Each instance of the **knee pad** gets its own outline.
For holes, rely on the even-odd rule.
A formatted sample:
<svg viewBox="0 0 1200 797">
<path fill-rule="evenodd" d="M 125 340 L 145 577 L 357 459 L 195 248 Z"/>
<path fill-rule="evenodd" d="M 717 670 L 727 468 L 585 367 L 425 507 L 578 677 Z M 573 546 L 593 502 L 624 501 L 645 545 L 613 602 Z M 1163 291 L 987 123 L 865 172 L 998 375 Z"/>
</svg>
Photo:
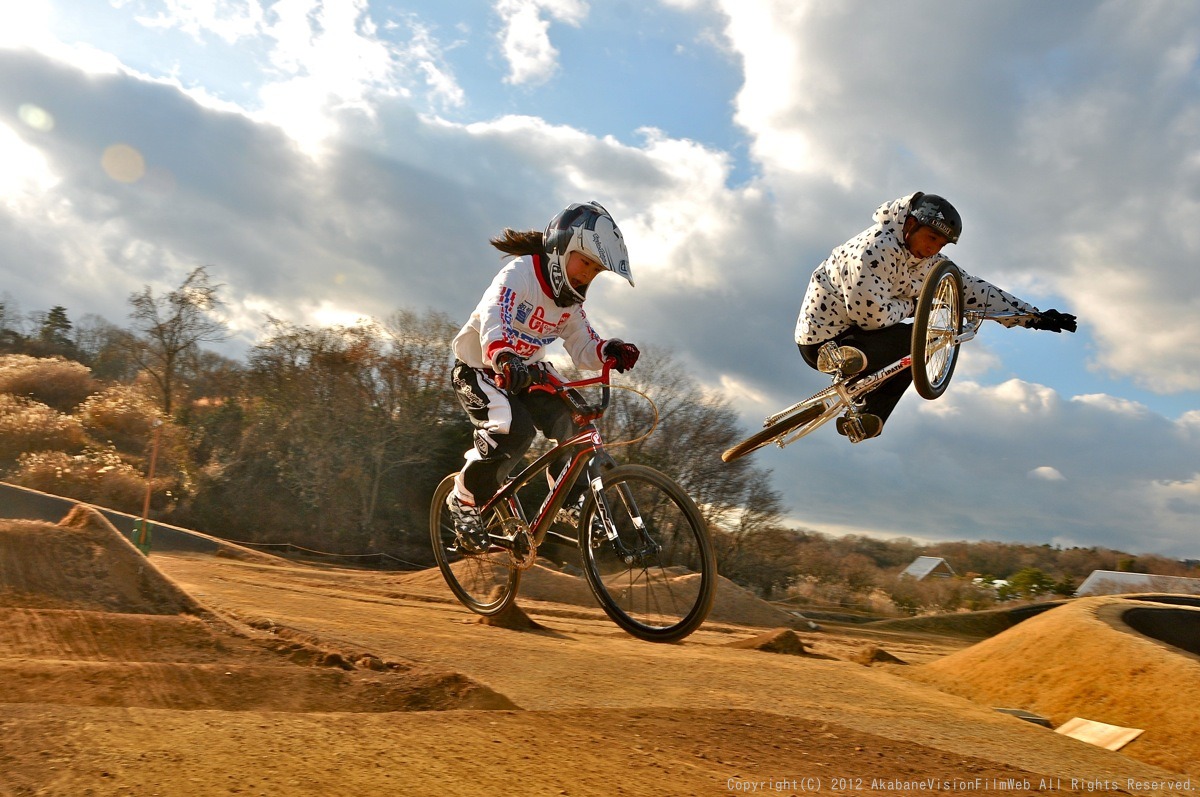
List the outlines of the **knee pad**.
<svg viewBox="0 0 1200 797">
<path fill-rule="evenodd" d="M 474 453 L 478 461 L 491 461 L 497 459 L 502 459 L 505 455 L 496 455 L 499 448 L 499 443 L 488 430 L 476 428 L 473 435 L 474 441 Z"/>
</svg>

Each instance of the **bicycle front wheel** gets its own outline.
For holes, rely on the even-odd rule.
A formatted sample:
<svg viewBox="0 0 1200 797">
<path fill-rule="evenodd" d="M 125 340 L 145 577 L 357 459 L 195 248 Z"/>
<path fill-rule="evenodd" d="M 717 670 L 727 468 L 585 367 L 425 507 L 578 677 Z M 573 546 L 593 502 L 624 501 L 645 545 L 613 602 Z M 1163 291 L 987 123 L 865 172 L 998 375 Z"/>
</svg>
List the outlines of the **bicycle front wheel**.
<svg viewBox="0 0 1200 797">
<path fill-rule="evenodd" d="M 592 591 L 606 613 L 617 625 L 637 638 L 655 642 L 675 642 L 694 632 L 705 621 L 714 600 L 717 580 L 716 560 L 708 530 L 694 502 L 676 482 L 654 469 L 638 465 L 622 465 L 605 472 L 602 477 L 604 512 L 598 507 L 595 494 L 589 493 L 580 517 L 580 545 L 586 578 Z"/>
<path fill-rule="evenodd" d="M 941 396 L 947 388 L 956 366 L 959 347 L 957 340 L 962 328 L 963 310 L 963 282 L 961 273 L 955 264 L 949 261 L 941 261 L 927 276 L 916 306 L 912 334 L 912 372 L 914 387 L 923 398 L 932 400 Z"/>
<path fill-rule="evenodd" d="M 731 447 L 721 454 L 723 462 L 732 462 L 781 438 L 789 433 L 796 432 L 796 438 L 803 436 L 819 427 L 827 418 L 823 418 L 826 408 L 824 402 L 814 401 L 801 406 L 794 412 L 765 427 L 745 440 Z"/>
<path fill-rule="evenodd" d="M 487 616 L 494 615 L 504 610 L 515 600 L 521 573 L 515 566 L 510 551 L 495 547 L 486 553 L 471 554 L 462 547 L 446 502 L 454 483 L 454 474 L 450 474 L 440 483 L 433 496 L 430 514 L 431 541 L 437 564 L 448 586 L 459 601 L 474 612 Z M 494 511 L 484 520 L 490 534 L 503 535 L 506 520 L 500 511 Z"/>
</svg>

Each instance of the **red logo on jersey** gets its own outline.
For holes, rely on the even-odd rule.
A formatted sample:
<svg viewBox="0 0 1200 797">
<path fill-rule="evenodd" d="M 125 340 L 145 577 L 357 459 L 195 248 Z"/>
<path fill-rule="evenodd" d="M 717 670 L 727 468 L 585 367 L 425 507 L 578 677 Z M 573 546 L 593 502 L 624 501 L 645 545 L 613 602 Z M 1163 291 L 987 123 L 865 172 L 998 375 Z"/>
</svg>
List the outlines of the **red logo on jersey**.
<svg viewBox="0 0 1200 797">
<path fill-rule="evenodd" d="M 544 307 L 537 306 L 528 322 L 529 328 L 534 332 L 540 334 L 556 331 L 569 316 L 569 313 L 564 313 L 556 320 L 550 321 L 545 318 Z"/>
</svg>

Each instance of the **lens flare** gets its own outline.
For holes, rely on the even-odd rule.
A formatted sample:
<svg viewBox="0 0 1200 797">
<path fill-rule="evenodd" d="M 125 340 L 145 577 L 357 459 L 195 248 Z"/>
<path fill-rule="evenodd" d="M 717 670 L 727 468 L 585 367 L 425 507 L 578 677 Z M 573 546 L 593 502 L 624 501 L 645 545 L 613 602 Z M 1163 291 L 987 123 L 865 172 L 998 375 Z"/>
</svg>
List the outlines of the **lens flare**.
<svg viewBox="0 0 1200 797">
<path fill-rule="evenodd" d="M 55 122 L 53 115 L 39 106 L 27 103 L 19 106 L 17 113 L 19 119 L 29 127 L 40 132 L 48 132 L 53 129 Z"/>
<path fill-rule="evenodd" d="M 135 183 L 145 175 L 146 169 L 144 158 L 138 150 L 128 145 L 122 144 L 117 144 L 107 147 L 102 156 L 101 164 L 107 175 L 118 182 L 127 183 Z"/>
</svg>

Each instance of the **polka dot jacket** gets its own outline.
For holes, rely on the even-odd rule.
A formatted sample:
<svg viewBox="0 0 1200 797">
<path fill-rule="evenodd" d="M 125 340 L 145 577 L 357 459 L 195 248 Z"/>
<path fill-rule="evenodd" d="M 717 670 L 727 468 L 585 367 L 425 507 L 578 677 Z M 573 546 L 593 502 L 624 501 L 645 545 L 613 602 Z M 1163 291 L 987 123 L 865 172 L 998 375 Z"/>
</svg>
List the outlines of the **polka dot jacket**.
<svg viewBox="0 0 1200 797">
<path fill-rule="evenodd" d="M 922 259 L 911 254 L 904 246 L 902 230 L 913 195 L 882 204 L 873 214 L 875 224 L 835 249 L 814 271 L 803 300 L 795 331 L 797 344 L 820 344 L 854 326 L 867 330 L 886 328 L 912 317 L 925 276 L 936 264 L 946 259 L 942 254 Z M 1036 312 L 1035 307 L 983 280 L 963 272 L 965 306 Z M 1016 322 L 1001 322 L 1010 327 Z"/>
</svg>

